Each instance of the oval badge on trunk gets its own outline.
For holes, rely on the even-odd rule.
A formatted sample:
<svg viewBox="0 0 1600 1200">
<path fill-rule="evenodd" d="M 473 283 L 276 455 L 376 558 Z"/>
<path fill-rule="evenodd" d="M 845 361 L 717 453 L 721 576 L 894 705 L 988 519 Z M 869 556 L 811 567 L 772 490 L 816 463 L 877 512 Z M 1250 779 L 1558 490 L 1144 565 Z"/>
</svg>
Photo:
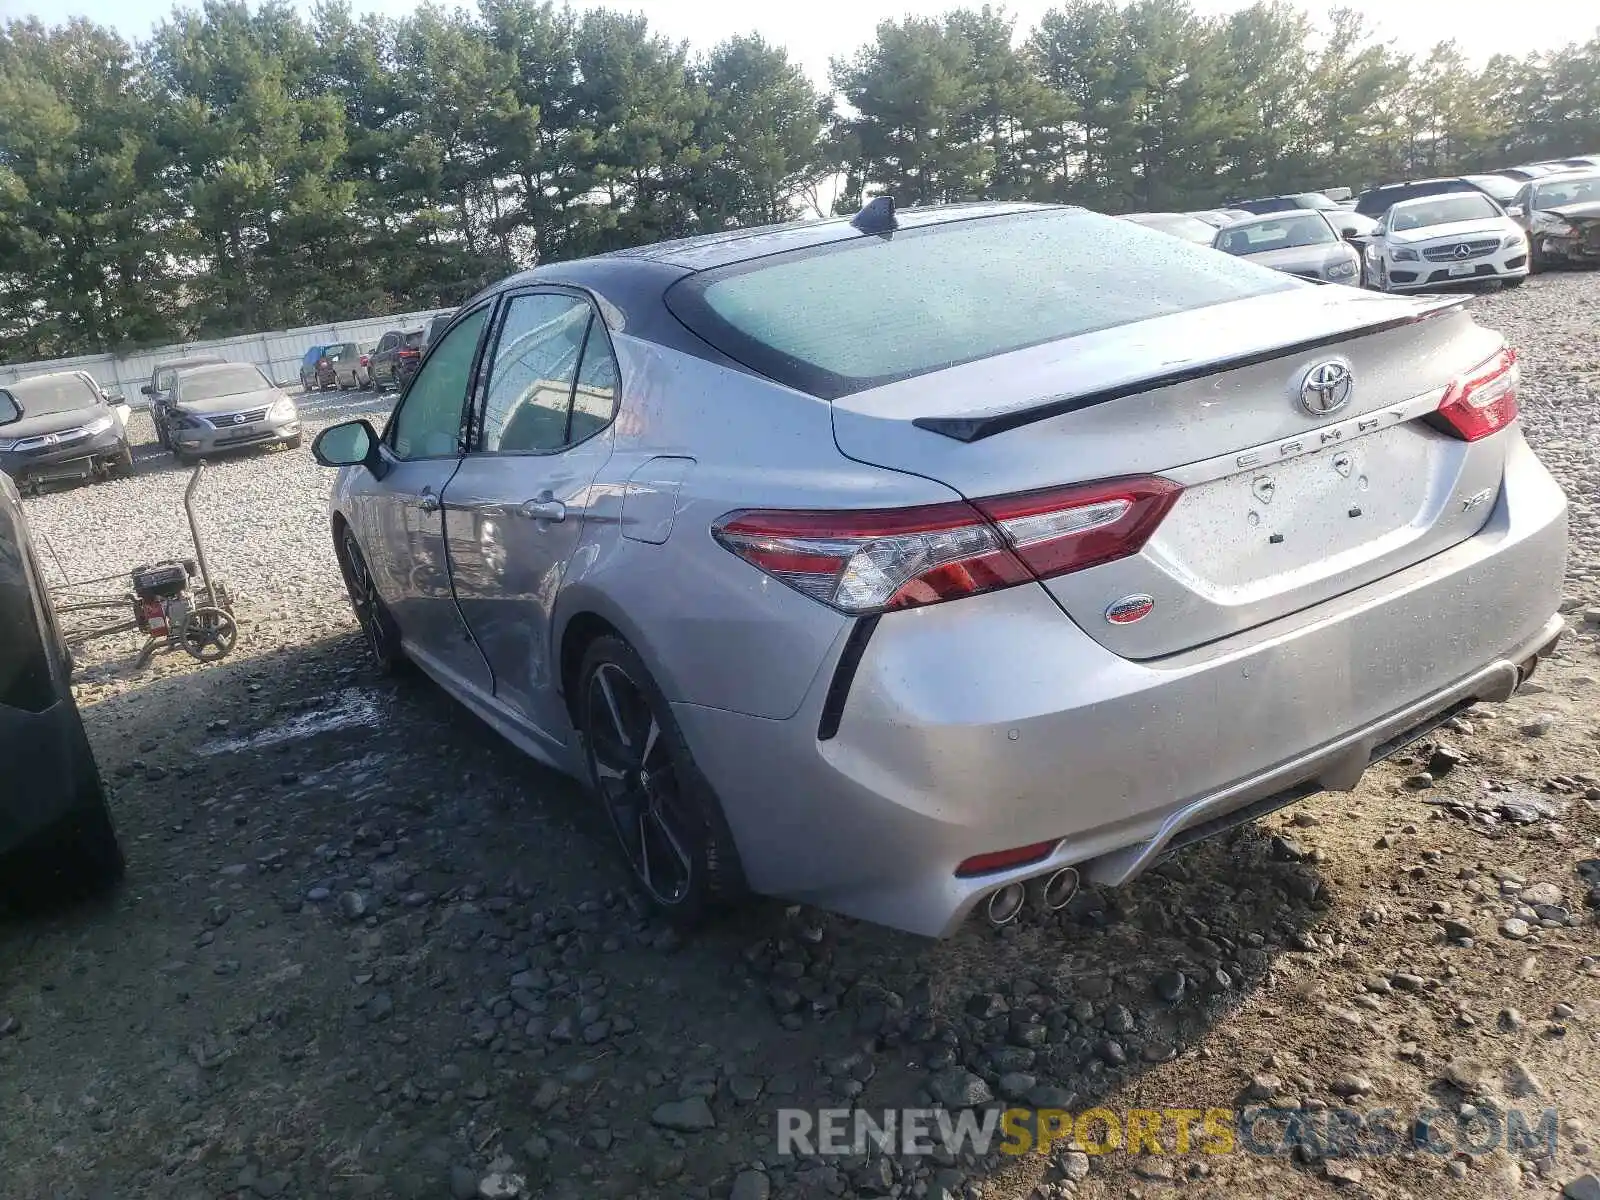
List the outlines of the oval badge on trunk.
<svg viewBox="0 0 1600 1200">
<path fill-rule="evenodd" d="M 1124 625 L 1137 622 L 1147 615 L 1154 607 L 1154 598 L 1147 594 L 1134 594 L 1122 598 L 1109 605 L 1105 611 L 1105 619 L 1112 624 Z"/>
</svg>

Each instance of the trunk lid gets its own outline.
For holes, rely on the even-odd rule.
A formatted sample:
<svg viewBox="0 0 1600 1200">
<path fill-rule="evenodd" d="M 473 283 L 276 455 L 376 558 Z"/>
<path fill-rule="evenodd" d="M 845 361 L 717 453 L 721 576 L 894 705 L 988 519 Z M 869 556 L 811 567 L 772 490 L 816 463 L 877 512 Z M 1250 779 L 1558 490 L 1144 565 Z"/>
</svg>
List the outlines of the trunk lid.
<svg viewBox="0 0 1600 1200">
<path fill-rule="evenodd" d="M 1160 475 L 1184 485 L 1183 494 L 1138 555 L 1047 580 L 1045 586 L 1073 620 L 1105 647 L 1132 659 L 1159 657 L 1236 633 L 1372 582 L 1471 537 L 1488 519 L 1504 468 L 1505 438 L 1463 442 L 1422 421 L 1454 378 L 1494 355 L 1502 339 L 1474 323 L 1455 303 L 1382 296 L 1344 288 L 1310 287 L 1170 315 L 1037 346 L 838 398 L 832 405 L 837 445 L 851 458 L 939 480 L 970 499 L 1132 475 Z M 1307 371 L 1331 361 L 1348 369 L 1354 387 L 1337 411 L 1314 415 L 1300 401 Z M 1107 620 L 1108 608 L 1138 595 L 1155 601 L 1146 617 L 1124 625 Z"/>
</svg>

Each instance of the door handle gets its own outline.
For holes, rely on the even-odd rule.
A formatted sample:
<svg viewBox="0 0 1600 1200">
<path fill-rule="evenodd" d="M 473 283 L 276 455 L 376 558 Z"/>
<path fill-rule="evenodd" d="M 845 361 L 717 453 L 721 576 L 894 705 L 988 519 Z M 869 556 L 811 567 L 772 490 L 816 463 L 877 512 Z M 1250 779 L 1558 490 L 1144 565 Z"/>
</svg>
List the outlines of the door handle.
<svg viewBox="0 0 1600 1200">
<path fill-rule="evenodd" d="M 425 513 L 433 513 L 438 512 L 441 506 L 439 498 L 430 491 L 425 491 L 419 496 L 418 505 Z"/>
<path fill-rule="evenodd" d="M 553 522 L 565 521 L 566 507 L 564 503 L 547 495 L 535 500 L 530 500 L 521 505 L 519 511 L 525 516 L 531 519 Z"/>
</svg>

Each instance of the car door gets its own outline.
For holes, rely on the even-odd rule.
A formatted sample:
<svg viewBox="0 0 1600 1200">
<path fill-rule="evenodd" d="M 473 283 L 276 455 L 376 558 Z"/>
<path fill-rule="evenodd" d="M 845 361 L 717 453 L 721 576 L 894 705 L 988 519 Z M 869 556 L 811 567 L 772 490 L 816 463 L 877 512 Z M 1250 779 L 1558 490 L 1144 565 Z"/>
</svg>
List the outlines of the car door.
<svg viewBox="0 0 1600 1200">
<path fill-rule="evenodd" d="M 445 515 L 455 592 L 461 612 L 492 667 L 496 698 L 553 742 L 566 742 L 569 722 L 556 690 L 559 665 L 551 644 L 553 611 L 566 567 L 579 543 L 592 481 L 611 453 L 619 384 L 617 366 L 604 323 L 588 297 L 571 291 L 544 289 L 511 295 L 504 303 L 486 361 L 490 364 L 475 416 L 471 450 L 445 489 Z"/>
<path fill-rule="evenodd" d="M 409 647 L 431 667 L 440 669 L 467 686 L 488 694 L 493 685 L 486 662 L 472 640 L 451 596 L 441 496 L 461 461 L 467 399 L 478 369 L 479 352 L 492 306 L 485 304 L 452 329 L 429 356 L 385 428 L 381 452 L 387 467 L 381 479 L 364 473 L 361 494 L 351 500 L 359 541 L 380 592 Z"/>
</svg>

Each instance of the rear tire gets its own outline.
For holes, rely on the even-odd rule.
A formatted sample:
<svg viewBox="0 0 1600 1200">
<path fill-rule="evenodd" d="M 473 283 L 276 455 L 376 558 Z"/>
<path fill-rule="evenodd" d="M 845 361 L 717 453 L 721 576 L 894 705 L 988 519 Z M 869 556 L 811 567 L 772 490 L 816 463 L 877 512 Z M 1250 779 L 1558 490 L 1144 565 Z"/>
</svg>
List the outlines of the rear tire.
<svg viewBox="0 0 1600 1200">
<path fill-rule="evenodd" d="M 338 556 L 354 612 L 379 670 L 387 676 L 402 672 L 406 662 L 398 628 L 378 592 L 353 531 L 347 526 L 343 529 L 338 546 Z"/>
<path fill-rule="evenodd" d="M 289 450 L 296 450 L 300 449 L 303 443 L 303 434 L 297 434 L 284 442 L 284 447 Z"/>
<path fill-rule="evenodd" d="M 589 646 L 579 671 L 574 703 L 590 791 L 600 800 L 636 885 L 657 913 L 682 926 L 693 926 L 746 891 L 734 842 L 719 802 L 697 765 L 664 697 L 636 652 L 617 636 L 602 636 Z"/>
</svg>

